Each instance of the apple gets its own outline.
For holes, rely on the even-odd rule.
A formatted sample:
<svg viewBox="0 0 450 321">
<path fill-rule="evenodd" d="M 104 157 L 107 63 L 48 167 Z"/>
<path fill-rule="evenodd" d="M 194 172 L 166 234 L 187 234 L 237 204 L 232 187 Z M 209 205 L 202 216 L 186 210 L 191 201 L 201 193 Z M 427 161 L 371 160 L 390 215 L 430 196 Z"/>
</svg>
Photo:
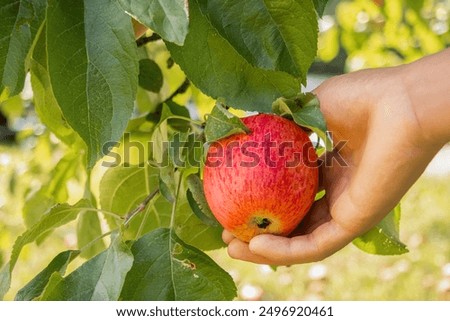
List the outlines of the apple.
<svg viewBox="0 0 450 321">
<path fill-rule="evenodd" d="M 243 118 L 243 123 L 249 128 L 250 133 L 234 134 L 211 144 L 207 153 L 203 177 L 205 196 L 213 214 L 224 228 L 230 231 L 236 237 L 246 242 L 258 234 L 266 233 L 287 236 L 295 229 L 313 204 L 318 186 L 318 178 L 317 155 L 307 133 L 292 121 L 274 114 L 259 114 Z"/>
</svg>

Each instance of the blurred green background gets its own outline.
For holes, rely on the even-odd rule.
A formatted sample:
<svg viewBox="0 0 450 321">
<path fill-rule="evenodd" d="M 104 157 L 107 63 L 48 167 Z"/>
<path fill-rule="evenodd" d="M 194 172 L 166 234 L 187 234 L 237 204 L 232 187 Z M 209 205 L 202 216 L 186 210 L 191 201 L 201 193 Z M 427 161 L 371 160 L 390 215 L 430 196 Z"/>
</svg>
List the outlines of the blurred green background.
<svg viewBox="0 0 450 321">
<path fill-rule="evenodd" d="M 441 151 L 425 173 L 409 191 L 402 202 L 401 239 L 410 249 L 409 254 L 393 257 L 375 256 L 363 253 L 351 245 L 322 262 L 289 267 L 281 267 L 275 270 L 268 266 L 251 264 L 230 259 L 224 249 L 208 253 L 234 277 L 238 287 L 239 299 L 248 300 L 264 299 L 269 300 L 450 300 L 450 157 L 450 146 Z M 312 66 L 307 90 L 312 89 L 324 79 L 335 74 L 366 68 L 398 65 L 444 49 L 450 45 L 450 0 L 364 0 L 342 1 L 330 0 L 320 24 L 318 59 Z M 31 91 L 28 85 L 22 94 L 0 104 L 0 267 L 7 262 L 14 241 L 25 229 L 24 217 L 30 218 L 30 212 L 40 213 L 46 210 L 45 197 L 36 197 L 49 180 L 55 165 L 68 149 L 41 124 L 34 110 Z M 13 275 L 12 287 L 5 299 L 12 300 L 16 292 L 50 261 L 55 254 L 66 249 L 77 247 L 76 224 L 70 224 L 59 229 L 43 241 L 25 247 Z M 71 169 L 70 179 L 64 180 L 64 186 L 48 186 L 46 191 L 58 199 L 57 193 L 67 193 L 71 204 L 83 196 L 84 172 Z M 182 104 L 189 102 L 198 110 L 189 110 L 201 116 L 214 105 L 194 89 L 190 89 L 178 98 Z M 81 259 L 76 259 L 72 266 L 77 266 Z M 183 79 L 183 75 L 180 71 L 176 77 Z M 147 100 L 151 103 L 153 97 L 149 96 Z"/>
</svg>

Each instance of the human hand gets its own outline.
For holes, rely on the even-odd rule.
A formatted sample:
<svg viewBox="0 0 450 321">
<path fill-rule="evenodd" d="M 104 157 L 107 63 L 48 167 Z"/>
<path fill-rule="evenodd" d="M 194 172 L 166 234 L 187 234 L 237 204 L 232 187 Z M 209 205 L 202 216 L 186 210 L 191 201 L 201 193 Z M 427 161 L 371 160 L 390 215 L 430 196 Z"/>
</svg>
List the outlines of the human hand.
<svg viewBox="0 0 450 321">
<path fill-rule="evenodd" d="M 247 244 L 235 238 L 230 232 L 224 230 L 223 239 L 228 245 L 228 252 L 231 257 L 247 261 L 276 265 L 289 265 L 322 260 L 339 250 L 382 220 L 399 201 L 421 174 L 442 145 L 431 141 L 422 127 L 415 108 L 411 101 L 410 89 L 404 79 L 406 67 L 365 70 L 331 78 L 325 82 L 315 90 L 320 102 L 322 111 L 332 134 L 335 145 L 335 150 L 322 156 L 321 175 L 321 187 L 327 191 L 325 197 L 315 203 L 296 231 L 289 237 L 284 237 L 264 234 L 255 237 Z"/>
</svg>

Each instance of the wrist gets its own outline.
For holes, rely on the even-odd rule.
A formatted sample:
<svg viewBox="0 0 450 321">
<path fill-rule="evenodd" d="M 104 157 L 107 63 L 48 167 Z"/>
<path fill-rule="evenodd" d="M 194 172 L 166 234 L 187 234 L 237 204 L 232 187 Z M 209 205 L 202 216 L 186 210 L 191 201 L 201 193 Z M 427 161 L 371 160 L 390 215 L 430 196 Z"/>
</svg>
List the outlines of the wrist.
<svg viewBox="0 0 450 321">
<path fill-rule="evenodd" d="M 445 50 L 440 53 L 423 58 L 415 62 L 400 67 L 402 80 L 406 91 L 410 101 L 411 107 L 416 117 L 422 136 L 427 144 L 440 147 L 450 140 L 450 80 L 447 78 L 450 73 L 450 50 Z"/>
</svg>

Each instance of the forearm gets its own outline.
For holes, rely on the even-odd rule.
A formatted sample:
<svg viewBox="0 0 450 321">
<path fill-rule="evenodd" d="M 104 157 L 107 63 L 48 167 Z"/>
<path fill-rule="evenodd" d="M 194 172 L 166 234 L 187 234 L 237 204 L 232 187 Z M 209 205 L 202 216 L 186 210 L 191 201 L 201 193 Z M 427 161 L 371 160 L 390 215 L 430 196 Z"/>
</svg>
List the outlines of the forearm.
<svg viewBox="0 0 450 321">
<path fill-rule="evenodd" d="M 419 123 L 424 132 L 423 134 L 431 144 L 443 145 L 450 140 L 450 48 L 441 52 L 421 59 L 408 65 L 403 66 L 403 78 Z"/>
</svg>

